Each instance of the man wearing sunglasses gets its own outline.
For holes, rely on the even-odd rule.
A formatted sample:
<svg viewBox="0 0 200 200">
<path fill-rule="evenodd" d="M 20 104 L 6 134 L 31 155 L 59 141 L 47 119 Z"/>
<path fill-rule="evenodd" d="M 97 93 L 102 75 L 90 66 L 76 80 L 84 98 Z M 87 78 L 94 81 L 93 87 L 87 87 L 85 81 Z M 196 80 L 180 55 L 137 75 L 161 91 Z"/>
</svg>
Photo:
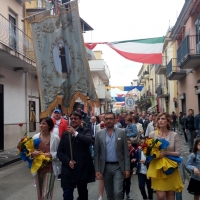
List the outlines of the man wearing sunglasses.
<svg viewBox="0 0 200 200">
<path fill-rule="evenodd" d="M 115 115 L 112 113 L 105 113 L 105 124 L 106 128 L 101 130 L 97 131 L 95 139 L 94 154 L 94 162 L 96 174 L 96 178 L 100 181 L 103 177 L 107 196 L 107 200 L 123 200 L 123 184 L 124 178 L 128 178 L 130 175 L 130 160 L 127 143 L 127 138 L 124 130 L 120 128 L 114 128 L 115 120 Z"/>
<path fill-rule="evenodd" d="M 87 183 L 95 181 L 95 173 L 92 159 L 89 148 L 92 142 L 92 133 L 90 129 L 85 127 L 81 126 L 82 119 L 82 115 L 77 112 L 72 112 L 70 115 L 70 120 L 71 124 L 68 127 L 66 132 L 64 132 L 62 137 L 57 151 L 57 155 L 59 159 L 62 163 L 61 180 L 61 186 L 63 190 L 63 200 L 73 200 L 73 191 L 76 186 L 78 191 L 79 196 L 79 200 L 88 200 L 88 196 Z M 71 154 L 71 149 L 72 151 L 72 157 Z M 72 147 L 70 150 L 70 146 Z M 71 141 L 70 140 L 71 137 Z M 71 142 L 71 146 L 70 143 Z"/>
</svg>

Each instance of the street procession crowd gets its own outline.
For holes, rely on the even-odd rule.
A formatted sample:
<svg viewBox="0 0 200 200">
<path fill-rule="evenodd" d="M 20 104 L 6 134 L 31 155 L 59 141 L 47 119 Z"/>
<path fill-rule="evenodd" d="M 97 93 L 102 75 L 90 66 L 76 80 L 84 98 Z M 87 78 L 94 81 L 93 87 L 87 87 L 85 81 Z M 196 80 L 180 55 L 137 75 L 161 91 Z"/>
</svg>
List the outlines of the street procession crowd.
<svg viewBox="0 0 200 200">
<path fill-rule="evenodd" d="M 130 187 L 138 187 L 143 199 L 149 200 L 153 199 L 153 193 L 156 192 L 157 200 L 181 200 L 184 186 L 184 167 L 181 161 L 181 153 L 179 139 L 179 134 L 184 134 L 189 147 L 190 154 L 187 163 L 185 167 L 191 172 L 191 178 L 187 189 L 189 193 L 193 195 L 195 200 L 199 200 L 200 194 L 200 114 L 194 117 L 191 108 L 188 112 L 188 117 L 182 113 L 177 117 L 174 112 L 171 115 L 167 113 L 150 113 L 148 114 L 144 111 L 140 113 L 133 112 L 118 114 L 110 112 L 91 117 L 89 123 L 85 123 L 87 116 L 79 107 L 78 110 L 72 112 L 67 119 L 60 109 L 55 109 L 51 116 L 40 120 L 40 133 L 33 136 L 33 139 L 39 138 L 39 145 L 31 154 L 32 159 L 38 155 L 43 154 L 51 159 L 51 162 L 39 169 L 35 175 L 35 182 L 38 196 L 38 200 L 51 200 L 53 197 L 53 190 L 56 177 L 61 181 L 61 186 L 63 190 L 63 200 L 73 200 L 73 192 L 76 187 L 79 195 L 78 200 L 84 200 L 93 199 L 88 194 L 87 183 L 95 182 L 95 178 L 99 183 L 99 200 L 103 200 L 104 187 L 108 200 L 135 199 L 130 196 Z M 131 176 L 134 175 L 138 177 L 138 186 L 131 184 Z M 176 131 L 179 126 L 179 131 Z"/>
</svg>

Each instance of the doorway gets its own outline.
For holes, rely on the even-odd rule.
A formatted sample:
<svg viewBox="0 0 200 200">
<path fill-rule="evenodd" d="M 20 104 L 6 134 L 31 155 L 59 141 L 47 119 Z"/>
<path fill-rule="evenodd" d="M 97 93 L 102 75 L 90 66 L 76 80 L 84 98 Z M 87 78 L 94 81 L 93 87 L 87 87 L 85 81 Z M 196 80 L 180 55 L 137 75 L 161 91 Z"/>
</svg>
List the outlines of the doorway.
<svg viewBox="0 0 200 200">
<path fill-rule="evenodd" d="M 3 150 L 4 150 L 4 86 L 0 84 L 0 151 Z"/>
<path fill-rule="evenodd" d="M 187 114 L 186 109 L 186 100 L 185 99 L 181 99 L 182 107 L 182 112 Z"/>
</svg>

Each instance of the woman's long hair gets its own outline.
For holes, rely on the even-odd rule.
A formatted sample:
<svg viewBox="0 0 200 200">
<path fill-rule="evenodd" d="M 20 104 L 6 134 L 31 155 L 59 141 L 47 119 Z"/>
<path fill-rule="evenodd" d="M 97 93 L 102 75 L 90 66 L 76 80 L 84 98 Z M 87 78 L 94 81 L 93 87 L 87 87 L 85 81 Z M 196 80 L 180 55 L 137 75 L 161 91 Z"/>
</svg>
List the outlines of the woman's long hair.
<svg viewBox="0 0 200 200">
<path fill-rule="evenodd" d="M 193 149 L 193 154 L 194 152 L 195 156 L 193 160 L 195 162 L 196 162 L 196 158 L 198 149 L 197 147 L 200 142 L 200 139 L 196 139 Z"/>
<path fill-rule="evenodd" d="M 159 113 L 156 119 L 156 128 L 159 129 L 160 129 L 159 124 L 158 122 L 160 117 L 164 115 L 166 117 L 167 121 L 167 129 L 170 130 L 171 130 L 172 124 L 172 120 L 170 114 L 169 114 L 165 112 L 161 113 Z"/>
</svg>

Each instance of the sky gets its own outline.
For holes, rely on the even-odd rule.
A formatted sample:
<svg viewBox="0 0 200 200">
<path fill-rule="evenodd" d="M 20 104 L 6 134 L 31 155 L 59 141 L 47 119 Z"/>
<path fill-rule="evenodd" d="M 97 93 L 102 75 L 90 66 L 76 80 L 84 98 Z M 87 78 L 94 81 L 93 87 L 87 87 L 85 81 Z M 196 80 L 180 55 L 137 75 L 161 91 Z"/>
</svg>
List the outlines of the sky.
<svg viewBox="0 0 200 200">
<path fill-rule="evenodd" d="M 184 4 L 185 0 L 79 0 L 79 8 L 80 16 L 95 30 L 84 33 L 84 38 L 85 42 L 112 42 L 116 41 L 140 39 L 146 38 L 161 37 L 166 35 L 168 28 L 174 26 L 177 18 Z M 103 58 L 108 65 L 111 73 L 110 85 L 115 86 L 127 86 L 131 85 L 131 81 L 138 78 L 137 76 L 142 64 L 127 60 L 106 45 L 101 44 L 96 46 L 93 50 L 101 50 L 103 53 Z"/>
</svg>

